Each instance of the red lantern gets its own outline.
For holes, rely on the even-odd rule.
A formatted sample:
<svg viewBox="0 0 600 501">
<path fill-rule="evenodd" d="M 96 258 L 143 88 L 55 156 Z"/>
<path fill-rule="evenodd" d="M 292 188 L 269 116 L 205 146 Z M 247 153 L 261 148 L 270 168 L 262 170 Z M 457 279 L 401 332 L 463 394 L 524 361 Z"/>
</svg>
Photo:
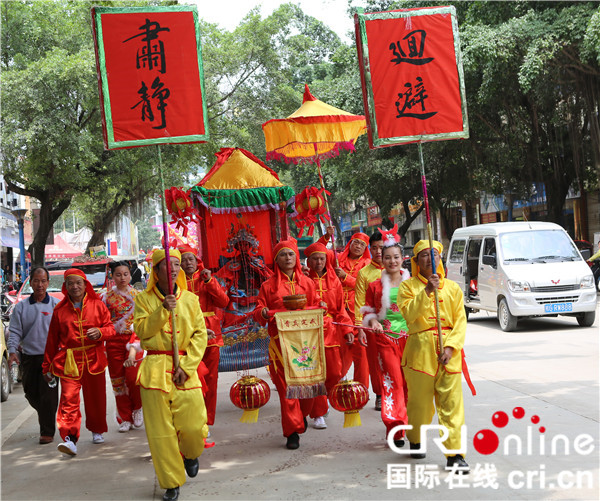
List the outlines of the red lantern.
<svg viewBox="0 0 600 501">
<path fill-rule="evenodd" d="M 233 384 L 230 390 L 230 399 L 235 406 L 244 410 L 242 417 L 240 418 L 240 422 L 248 422 L 246 423 L 257 422 L 258 417 L 259 408 L 265 405 L 270 399 L 270 389 L 268 384 L 263 380 L 254 376 L 244 376 Z"/>
<path fill-rule="evenodd" d="M 369 400 L 369 396 L 367 388 L 359 382 L 354 380 L 345 380 L 337 384 L 331 391 L 329 395 L 329 400 L 333 408 L 345 414 L 344 423 L 344 427 L 350 427 L 361 426 L 361 422 L 359 410 L 363 408 Z"/>
<path fill-rule="evenodd" d="M 177 230 L 181 229 L 185 238 L 188 231 L 187 225 L 197 220 L 198 216 L 197 211 L 193 208 L 191 200 L 188 193 L 177 187 L 172 187 L 165 190 L 165 200 L 168 211 L 171 217 L 171 223 L 176 223 Z"/>
<path fill-rule="evenodd" d="M 305 227 L 309 227 L 308 235 L 312 237 L 314 230 L 313 225 L 321 220 L 324 224 L 329 219 L 325 204 L 324 193 L 331 194 L 323 189 L 318 189 L 315 187 L 306 187 L 303 191 L 296 195 L 295 200 L 296 215 L 292 217 L 299 229 L 299 237 L 302 237 Z"/>
</svg>

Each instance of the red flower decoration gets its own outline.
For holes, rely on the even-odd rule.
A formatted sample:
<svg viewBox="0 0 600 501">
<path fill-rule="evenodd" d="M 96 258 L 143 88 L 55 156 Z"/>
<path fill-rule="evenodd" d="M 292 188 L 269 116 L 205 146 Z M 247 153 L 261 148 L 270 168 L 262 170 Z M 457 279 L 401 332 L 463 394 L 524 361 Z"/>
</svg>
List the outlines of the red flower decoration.
<svg viewBox="0 0 600 501">
<path fill-rule="evenodd" d="M 165 190 L 165 200 L 168 212 L 171 217 L 171 221 L 169 222 L 176 224 L 176 229 L 182 229 L 183 237 L 187 237 L 188 230 L 187 225 L 195 221 L 196 223 L 198 220 L 198 213 L 194 208 L 191 200 L 188 194 L 180 188 L 172 187 Z"/>
<path fill-rule="evenodd" d="M 387 319 L 384 319 L 382 325 L 385 331 L 391 331 L 391 321 Z"/>
<path fill-rule="evenodd" d="M 390 309 L 394 312 L 398 312 L 400 311 L 398 306 L 397 303 L 392 303 L 390 307 Z"/>
</svg>

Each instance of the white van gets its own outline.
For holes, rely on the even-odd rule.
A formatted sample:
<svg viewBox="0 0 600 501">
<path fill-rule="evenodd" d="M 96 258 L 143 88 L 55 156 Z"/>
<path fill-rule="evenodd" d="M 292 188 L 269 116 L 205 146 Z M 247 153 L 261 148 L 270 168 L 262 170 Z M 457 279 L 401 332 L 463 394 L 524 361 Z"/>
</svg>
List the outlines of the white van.
<svg viewBox="0 0 600 501">
<path fill-rule="evenodd" d="M 572 240 L 563 228 L 556 224 L 543 222 L 505 222 L 477 225 L 458 229 L 454 232 L 446 260 L 448 278 L 458 283 L 463 290 L 466 312 L 482 310 L 496 311 L 502 331 L 512 331 L 516 329 L 518 319 L 525 317 L 566 315 L 576 317 L 580 326 L 590 326 L 594 323 L 597 298 L 593 275 Z"/>
</svg>

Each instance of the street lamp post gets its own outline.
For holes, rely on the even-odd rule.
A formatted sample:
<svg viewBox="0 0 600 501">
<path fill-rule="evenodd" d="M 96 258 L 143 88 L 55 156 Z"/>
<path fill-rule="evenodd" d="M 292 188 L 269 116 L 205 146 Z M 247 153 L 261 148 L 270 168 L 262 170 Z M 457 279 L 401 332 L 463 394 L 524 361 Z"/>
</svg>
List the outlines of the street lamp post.
<svg viewBox="0 0 600 501">
<path fill-rule="evenodd" d="M 24 219 L 27 209 L 13 209 L 12 213 L 16 218 L 18 223 L 19 235 L 20 262 L 21 272 L 21 281 L 23 282 L 25 279 L 25 254 L 24 231 Z"/>
</svg>

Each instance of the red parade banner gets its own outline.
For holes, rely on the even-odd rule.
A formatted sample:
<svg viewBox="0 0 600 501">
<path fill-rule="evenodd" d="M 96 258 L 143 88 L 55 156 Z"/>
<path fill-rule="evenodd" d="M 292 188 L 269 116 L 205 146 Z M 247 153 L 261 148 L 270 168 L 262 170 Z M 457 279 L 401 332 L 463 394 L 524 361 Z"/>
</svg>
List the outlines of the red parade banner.
<svg viewBox="0 0 600 501">
<path fill-rule="evenodd" d="M 364 14 L 360 8 L 355 15 L 356 37 L 370 147 L 375 148 L 407 143 L 449 139 L 465 138 L 469 136 L 463 73 L 458 40 L 458 27 L 454 7 L 431 7 Z"/>
<path fill-rule="evenodd" d="M 177 5 L 166 7 L 96 7 L 92 9 L 96 58 L 103 123 L 104 148 L 111 149 L 144 146 L 154 144 L 204 142 L 208 140 L 208 128 L 206 106 L 203 96 L 204 90 L 201 51 L 197 10 L 195 6 Z"/>
</svg>

